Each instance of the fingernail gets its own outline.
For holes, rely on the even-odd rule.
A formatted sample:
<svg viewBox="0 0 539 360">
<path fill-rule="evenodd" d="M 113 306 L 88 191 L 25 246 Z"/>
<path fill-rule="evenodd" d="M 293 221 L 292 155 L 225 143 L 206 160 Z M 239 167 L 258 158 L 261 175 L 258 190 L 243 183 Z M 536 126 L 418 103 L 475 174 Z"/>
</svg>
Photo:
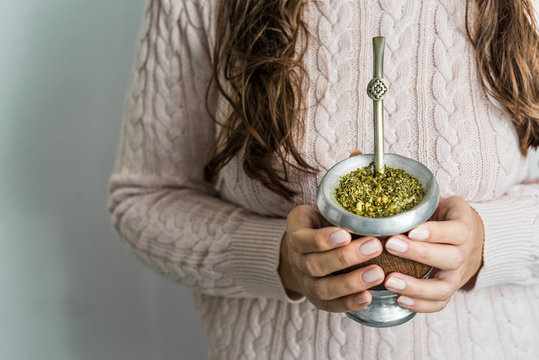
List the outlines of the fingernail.
<svg viewBox="0 0 539 360">
<path fill-rule="evenodd" d="M 406 286 L 406 282 L 402 280 L 395 277 L 389 277 L 385 284 L 386 289 L 387 288 L 391 288 L 397 290 L 404 290 Z"/>
<path fill-rule="evenodd" d="M 369 283 L 377 281 L 383 278 L 385 276 L 384 275 L 383 271 L 379 268 L 374 268 L 367 271 L 362 275 L 362 279 L 365 283 Z"/>
<path fill-rule="evenodd" d="M 381 246 L 380 242 L 376 239 L 372 239 L 361 246 L 359 250 L 361 254 L 365 256 L 373 254 L 381 250 Z"/>
<path fill-rule="evenodd" d="M 402 253 L 406 252 L 408 248 L 408 244 L 405 242 L 396 238 L 392 238 L 387 241 L 385 245 L 387 250 L 392 250 L 397 252 Z"/>
<path fill-rule="evenodd" d="M 408 235 L 409 238 L 415 240 L 427 240 L 430 234 L 428 230 L 428 229 L 421 227 L 417 227 L 410 231 Z"/>
<path fill-rule="evenodd" d="M 416 303 L 415 302 L 413 299 L 406 296 L 400 296 L 397 300 L 398 303 L 407 306 L 412 306 Z"/>
<path fill-rule="evenodd" d="M 359 305 L 367 303 L 369 300 L 367 296 L 363 293 L 359 293 L 361 294 L 358 294 L 353 297 L 353 301 L 357 304 Z"/>
<path fill-rule="evenodd" d="M 329 238 L 330 242 L 335 245 L 339 245 L 344 243 L 348 241 L 350 238 L 350 234 L 344 230 L 340 230 L 331 234 Z"/>
</svg>

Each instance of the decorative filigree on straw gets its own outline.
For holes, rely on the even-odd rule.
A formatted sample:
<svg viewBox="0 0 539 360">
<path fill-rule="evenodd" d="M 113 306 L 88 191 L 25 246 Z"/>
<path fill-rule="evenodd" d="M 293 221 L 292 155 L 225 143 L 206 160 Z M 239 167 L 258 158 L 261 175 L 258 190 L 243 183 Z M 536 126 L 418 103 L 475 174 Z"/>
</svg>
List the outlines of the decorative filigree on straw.
<svg viewBox="0 0 539 360">
<path fill-rule="evenodd" d="M 373 78 L 369 83 L 367 87 L 368 96 L 373 100 L 374 136 L 375 173 L 384 173 L 384 136 L 383 127 L 384 123 L 383 114 L 383 98 L 388 91 L 388 87 L 387 83 L 383 77 L 383 61 L 384 55 L 385 37 L 379 36 L 373 38 L 374 65 Z"/>
</svg>

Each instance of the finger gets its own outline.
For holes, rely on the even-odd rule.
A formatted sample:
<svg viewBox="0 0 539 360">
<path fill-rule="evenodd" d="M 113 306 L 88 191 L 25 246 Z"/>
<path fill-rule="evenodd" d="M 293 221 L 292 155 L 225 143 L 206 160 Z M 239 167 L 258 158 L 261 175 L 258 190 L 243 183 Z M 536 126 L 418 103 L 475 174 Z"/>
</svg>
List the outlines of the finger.
<svg viewBox="0 0 539 360">
<path fill-rule="evenodd" d="M 357 155 L 361 155 L 363 153 L 360 150 L 356 149 L 355 149 L 350 153 L 350 157 L 357 156 Z"/>
<path fill-rule="evenodd" d="M 319 224 L 320 226 L 314 228 L 330 227 L 334 225 L 328 221 L 321 213 L 317 206 L 314 209 L 315 212 L 319 220 Z"/>
<path fill-rule="evenodd" d="M 312 253 L 301 256 L 298 266 L 302 272 L 312 277 L 321 277 L 335 272 L 364 262 L 381 254 L 383 248 L 381 242 L 377 238 L 371 237 L 365 237 L 356 239 L 346 246 L 339 247 L 325 252 Z"/>
<path fill-rule="evenodd" d="M 398 302 L 400 306 L 411 310 L 415 312 L 424 313 L 428 313 L 437 312 L 443 310 L 447 305 L 450 301 L 434 301 L 412 298 L 402 295 L 397 298 L 397 302 Z"/>
<path fill-rule="evenodd" d="M 326 226 L 327 222 L 320 213 L 316 207 L 305 205 L 301 205 L 296 207 L 291 210 L 287 217 L 287 230 L 288 232 L 303 228 L 307 228 L 316 229 L 321 228 Z"/>
<path fill-rule="evenodd" d="M 347 273 L 335 276 L 320 278 L 313 278 L 306 276 L 304 278 L 307 283 L 304 287 L 309 295 L 320 300 L 330 300 L 360 292 L 383 282 L 384 278 L 384 272 L 378 265 L 370 265 Z"/>
<path fill-rule="evenodd" d="M 419 241 L 412 241 L 403 235 L 397 235 L 387 239 L 385 246 L 388 252 L 396 256 L 412 260 L 444 270 L 454 270 L 459 268 L 464 262 L 464 257 L 460 248 L 456 246 L 443 244 L 431 243 Z"/>
<path fill-rule="evenodd" d="M 290 245 L 296 252 L 304 254 L 310 253 L 321 252 L 331 250 L 339 246 L 343 246 L 347 244 L 351 241 L 351 235 L 345 230 L 335 227 L 328 227 L 319 229 L 302 228 L 288 233 L 289 241 Z"/>
<path fill-rule="evenodd" d="M 314 299 L 310 301 L 318 308 L 325 311 L 339 313 L 350 311 L 357 311 L 363 308 L 371 303 L 372 297 L 369 291 L 365 290 L 356 294 L 346 296 L 338 299 L 325 301 Z"/>
<path fill-rule="evenodd" d="M 416 299 L 435 301 L 448 301 L 456 290 L 454 285 L 449 281 L 433 278 L 435 279 L 418 279 L 399 273 L 392 273 L 385 279 L 384 286 L 390 291 Z"/>
<path fill-rule="evenodd" d="M 431 221 L 424 223 L 413 229 L 408 233 L 408 237 L 413 240 L 457 245 L 463 244 L 468 238 L 470 231 L 469 225 L 462 221 L 457 219 L 458 220 L 440 221 Z"/>
<path fill-rule="evenodd" d="M 454 220 L 458 218 L 467 217 L 471 209 L 471 208 L 467 201 L 459 197 L 453 196 L 447 198 L 440 198 L 438 206 L 436 210 L 431 219 L 436 220 Z"/>
</svg>

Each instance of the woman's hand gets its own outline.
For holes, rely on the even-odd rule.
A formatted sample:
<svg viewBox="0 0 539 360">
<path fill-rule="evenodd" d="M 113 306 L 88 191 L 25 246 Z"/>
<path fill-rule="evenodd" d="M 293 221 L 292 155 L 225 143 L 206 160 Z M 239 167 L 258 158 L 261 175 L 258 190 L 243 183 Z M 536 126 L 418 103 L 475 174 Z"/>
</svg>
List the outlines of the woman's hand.
<svg viewBox="0 0 539 360">
<path fill-rule="evenodd" d="M 371 265 L 343 274 L 332 276 L 326 276 L 332 273 L 361 263 L 377 256 L 382 252 L 382 244 L 377 238 L 367 237 L 352 240 L 350 235 L 347 231 L 329 225 L 315 208 L 303 205 L 295 208 L 290 212 L 287 218 L 287 230 L 282 242 L 279 271 L 283 284 L 292 297 L 303 295 L 319 309 L 332 312 L 341 312 L 358 310 L 371 302 L 371 294 L 366 289 L 381 283 L 385 276 L 383 270 L 378 265 Z"/>
<path fill-rule="evenodd" d="M 385 245 L 388 252 L 394 255 L 413 260 L 432 266 L 438 269 L 432 279 L 418 279 L 398 273 L 393 273 L 388 276 L 385 282 L 386 288 L 401 295 L 398 299 L 400 305 L 417 312 L 434 312 L 442 310 L 448 303 L 455 291 L 465 286 L 472 287 L 478 272 L 482 264 L 482 253 L 484 238 L 484 232 L 481 218 L 464 199 L 456 197 L 441 199 L 438 208 L 430 221 L 423 224 L 410 231 L 407 236 L 403 235 L 397 235 L 389 238 Z"/>
</svg>

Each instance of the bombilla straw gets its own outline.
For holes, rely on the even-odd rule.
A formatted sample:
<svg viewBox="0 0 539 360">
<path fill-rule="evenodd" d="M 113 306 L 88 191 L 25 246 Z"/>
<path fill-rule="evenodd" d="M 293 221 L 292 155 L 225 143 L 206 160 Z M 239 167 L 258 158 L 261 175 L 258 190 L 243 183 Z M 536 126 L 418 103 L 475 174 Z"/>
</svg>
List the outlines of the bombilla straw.
<svg viewBox="0 0 539 360">
<path fill-rule="evenodd" d="M 368 95 L 373 101 L 374 133 L 374 153 L 375 173 L 384 173 L 384 135 L 383 102 L 383 98 L 387 91 L 387 84 L 383 76 L 383 65 L 384 55 L 385 37 L 381 36 L 373 37 L 374 69 L 373 79 L 369 83 L 367 90 Z"/>
</svg>

